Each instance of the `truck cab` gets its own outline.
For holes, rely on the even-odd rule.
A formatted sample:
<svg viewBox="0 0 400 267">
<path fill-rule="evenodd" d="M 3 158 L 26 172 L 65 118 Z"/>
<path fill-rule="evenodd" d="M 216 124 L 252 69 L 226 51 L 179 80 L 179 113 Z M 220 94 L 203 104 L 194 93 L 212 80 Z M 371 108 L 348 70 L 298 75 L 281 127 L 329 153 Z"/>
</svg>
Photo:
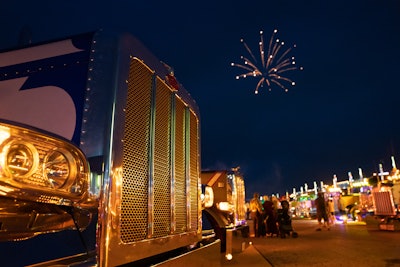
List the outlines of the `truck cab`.
<svg viewBox="0 0 400 267">
<path fill-rule="evenodd" d="M 207 201 L 203 201 L 203 226 L 213 230 L 218 238 L 221 240 L 221 252 L 226 252 L 227 248 L 231 242 L 229 234 L 227 236 L 227 231 L 240 231 L 242 235 L 247 236 L 249 230 L 246 221 L 245 187 L 243 175 L 235 168 L 230 170 L 203 170 L 201 173 L 201 181 L 204 195 Z"/>
<path fill-rule="evenodd" d="M 0 52 L 0 247 L 12 267 L 50 261 L 60 265 L 76 261 L 101 266 L 118 266 L 131 263 L 151 262 L 163 254 L 195 248 L 202 239 L 200 189 L 200 117 L 197 104 L 175 77 L 171 68 L 159 60 L 139 41 L 130 34 L 99 30 Z"/>
</svg>

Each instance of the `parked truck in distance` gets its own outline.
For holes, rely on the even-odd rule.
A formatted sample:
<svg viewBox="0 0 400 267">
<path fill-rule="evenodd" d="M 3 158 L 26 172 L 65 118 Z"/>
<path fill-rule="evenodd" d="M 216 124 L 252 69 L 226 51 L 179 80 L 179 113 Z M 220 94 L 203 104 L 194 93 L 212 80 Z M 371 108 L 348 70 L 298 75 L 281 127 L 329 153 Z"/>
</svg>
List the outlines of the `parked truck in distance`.
<svg viewBox="0 0 400 267">
<path fill-rule="evenodd" d="M 246 221 L 245 185 L 243 175 L 239 172 L 239 168 L 234 168 L 230 170 L 203 170 L 201 173 L 201 181 L 204 194 L 203 195 L 203 226 L 212 229 L 221 241 L 221 251 L 224 252 L 231 253 L 231 247 L 232 231 L 239 231 L 242 235 L 247 236 L 249 231 Z"/>
<path fill-rule="evenodd" d="M 219 241 L 204 245 L 201 224 L 202 208 L 200 198 L 200 115 L 195 101 L 177 80 L 169 67 L 161 62 L 136 39 L 132 35 L 103 31 L 96 31 L 0 52 L 0 255 L 5 266 L 123 266 L 146 266 L 165 263 L 174 256 L 193 257 L 192 266 L 201 266 L 213 256 L 219 257 Z M 179 266 L 178 258 L 168 264 Z"/>
<path fill-rule="evenodd" d="M 366 217 L 367 228 L 374 230 L 400 231 L 400 217 L 399 212 L 400 198 L 400 183 L 398 179 L 392 180 L 384 179 L 384 175 L 382 178 L 375 176 L 375 181 L 374 185 L 371 190 L 372 194 L 374 213 Z"/>
</svg>

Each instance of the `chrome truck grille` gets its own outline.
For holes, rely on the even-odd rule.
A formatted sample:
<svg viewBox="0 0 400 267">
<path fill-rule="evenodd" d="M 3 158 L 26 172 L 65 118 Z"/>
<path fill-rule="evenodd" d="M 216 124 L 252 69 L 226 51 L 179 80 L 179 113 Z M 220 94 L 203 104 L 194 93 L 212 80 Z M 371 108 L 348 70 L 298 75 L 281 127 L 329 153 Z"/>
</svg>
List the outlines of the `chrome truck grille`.
<svg viewBox="0 0 400 267">
<path fill-rule="evenodd" d="M 245 188 L 244 181 L 243 177 L 239 176 L 236 176 L 237 204 L 236 202 L 237 208 L 237 219 L 241 224 L 242 222 L 244 223 L 246 219 L 245 194 Z"/>
<path fill-rule="evenodd" d="M 396 215 L 396 211 L 395 206 L 393 200 L 392 192 L 390 191 L 372 191 L 375 209 L 374 214 L 377 215 L 387 215 L 385 216 L 392 215 Z"/>
<path fill-rule="evenodd" d="M 198 140 L 199 123 L 197 117 L 171 89 L 165 82 L 158 77 L 140 61 L 133 57 L 129 77 L 126 110 L 126 117 L 124 138 L 123 167 L 121 197 L 120 238 L 123 243 L 129 243 L 192 231 L 198 231 L 199 221 L 198 198 L 199 155 Z M 152 87 L 156 90 L 148 90 Z"/>
<path fill-rule="evenodd" d="M 149 149 L 150 113 L 152 92 L 146 88 L 151 88 L 152 84 L 152 73 L 144 66 L 133 60 L 130 72 L 130 78 L 133 81 L 129 83 L 126 107 L 126 116 L 123 161 L 123 175 L 121 205 L 121 215 L 120 230 L 121 240 L 125 243 L 146 239 L 147 234 L 148 199 L 149 165 L 149 160 L 148 153 Z"/>
</svg>

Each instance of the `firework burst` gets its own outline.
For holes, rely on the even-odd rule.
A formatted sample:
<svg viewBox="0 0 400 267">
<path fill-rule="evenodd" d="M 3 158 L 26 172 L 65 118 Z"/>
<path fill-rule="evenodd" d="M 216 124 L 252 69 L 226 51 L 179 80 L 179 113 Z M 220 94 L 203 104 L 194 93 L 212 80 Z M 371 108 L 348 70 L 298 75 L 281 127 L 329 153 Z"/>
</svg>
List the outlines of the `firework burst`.
<svg viewBox="0 0 400 267">
<path fill-rule="evenodd" d="M 243 39 L 240 40 L 251 58 L 251 61 L 248 57 L 242 56 L 243 64 L 231 63 L 231 66 L 241 68 L 247 72 L 236 76 L 236 79 L 251 77 L 254 77 L 259 79 L 255 89 L 255 94 L 258 94 L 260 88 L 266 85 L 271 92 L 272 86 L 274 84 L 280 87 L 286 92 L 288 91 L 287 85 L 295 86 L 295 81 L 285 76 L 286 72 L 304 69 L 301 67 L 297 67 L 294 56 L 289 56 L 289 53 L 297 46 L 295 45 L 285 50 L 284 47 L 285 43 L 275 38 L 278 30 L 275 29 L 271 37 L 268 48 L 268 51 L 265 51 L 264 44 L 263 31 L 260 31 L 260 37 L 259 48 L 260 58 L 258 62 L 252 51 Z"/>
</svg>

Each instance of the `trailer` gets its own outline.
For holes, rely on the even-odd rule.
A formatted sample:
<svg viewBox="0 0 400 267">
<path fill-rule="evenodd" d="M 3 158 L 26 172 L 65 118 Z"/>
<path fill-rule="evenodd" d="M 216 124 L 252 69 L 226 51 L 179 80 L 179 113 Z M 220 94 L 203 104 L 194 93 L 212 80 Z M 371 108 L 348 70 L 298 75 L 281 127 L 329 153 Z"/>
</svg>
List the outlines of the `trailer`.
<svg viewBox="0 0 400 267">
<path fill-rule="evenodd" d="M 170 67 L 156 58 L 144 45 L 130 34 L 99 30 L 0 52 L 0 255 L 5 266 L 122 266 L 179 265 L 184 257 L 191 257 L 192 266 L 205 266 L 210 261 L 218 265 L 220 241 L 203 237 L 201 222 L 202 216 L 200 174 L 200 115 L 196 102 L 179 82 Z"/>
</svg>

